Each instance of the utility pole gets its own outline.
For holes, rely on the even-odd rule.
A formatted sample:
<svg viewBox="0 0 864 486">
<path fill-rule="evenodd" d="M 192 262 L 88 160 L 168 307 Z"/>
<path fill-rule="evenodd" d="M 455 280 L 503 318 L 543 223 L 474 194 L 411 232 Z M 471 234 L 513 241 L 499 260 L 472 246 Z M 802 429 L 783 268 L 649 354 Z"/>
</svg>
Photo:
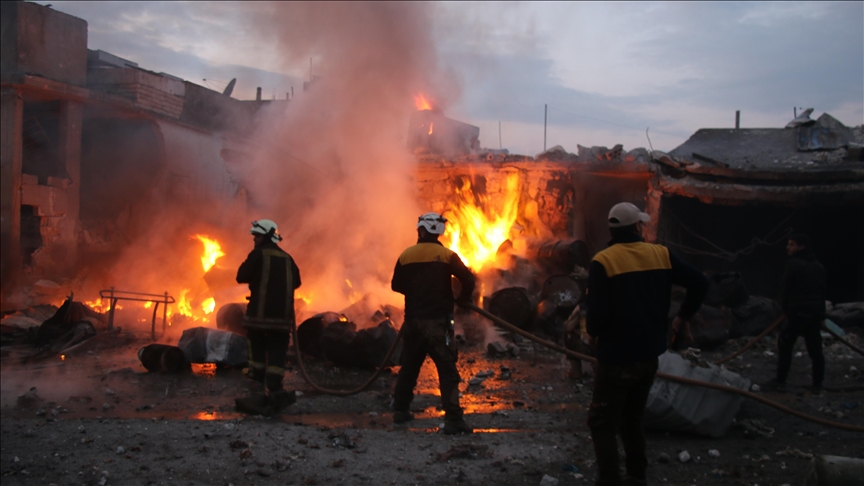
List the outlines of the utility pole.
<svg viewBox="0 0 864 486">
<path fill-rule="evenodd" d="M 544 136 L 543 149 L 544 153 L 546 151 L 547 137 L 547 130 L 548 108 L 548 104 L 544 104 Z"/>
<path fill-rule="evenodd" d="M 735 129 L 739 129 L 740 127 L 740 110 L 736 110 L 735 117 Z"/>
<path fill-rule="evenodd" d="M 502 148 L 501 133 L 501 123 L 500 119 L 498 125 L 499 131 L 498 129 L 499 135 L 499 150 L 503 149 Z"/>
</svg>

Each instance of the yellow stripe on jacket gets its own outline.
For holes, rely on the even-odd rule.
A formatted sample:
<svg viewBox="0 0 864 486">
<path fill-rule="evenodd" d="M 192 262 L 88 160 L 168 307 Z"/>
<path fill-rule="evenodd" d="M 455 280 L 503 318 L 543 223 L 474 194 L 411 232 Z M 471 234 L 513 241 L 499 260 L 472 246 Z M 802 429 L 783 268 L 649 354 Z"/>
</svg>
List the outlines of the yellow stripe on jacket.
<svg viewBox="0 0 864 486">
<path fill-rule="evenodd" d="M 406 249 L 400 256 L 399 260 L 400 264 L 405 265 L 414 263 L 442 262 L 448 265 L 454 252 L 439 244 L 433 243 L 419 243 Z"/>
<path fill-rule="evenodd" d="M 634 272 L 657 270 L 667 270 L 672 269 L 668 250 L 665 246 L 639 242 L 632 243 L 621 243 L 615 244 L 595 255 L 594 260 L 601 264 L 605 269 L 608 277 Z"/>
</svg>

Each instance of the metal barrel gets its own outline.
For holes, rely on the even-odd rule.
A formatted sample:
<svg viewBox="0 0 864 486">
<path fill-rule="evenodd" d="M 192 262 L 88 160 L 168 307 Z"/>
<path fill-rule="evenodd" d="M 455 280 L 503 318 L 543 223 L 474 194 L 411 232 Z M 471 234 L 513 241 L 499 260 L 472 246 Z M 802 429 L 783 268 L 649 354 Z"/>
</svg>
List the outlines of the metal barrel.
<svg viewBox="0 0 864 486">
<path fill-rule="evenodd" d="M 586 268 L 590 262 L 590 253 L 585 243 L 580 240 L 549 240 L 540 244 L 536 252 L 536 258 L 539 263 L 550 270 L 562 273 L 571 273 L 576 265 Z"/>
<path fill-rule="evenodd" d="M 488 300 L 487 308 L 489 312 L 502 319 L 520 328 L 525 329 L 530 326 L 534 316 L 534 307 L 528 295 L 527 289 L 520 287 L 510 287 L 496 291 Z"/>
<path fill-rule="evenodd" d="M 182 371 L 188 367 L 183 351 L 179 347 L 160 344 L 151 344 L 140 349 L 138 353 L 139 359 L 144 367 L 150 372 L 173 373 Z"/>
</svg>

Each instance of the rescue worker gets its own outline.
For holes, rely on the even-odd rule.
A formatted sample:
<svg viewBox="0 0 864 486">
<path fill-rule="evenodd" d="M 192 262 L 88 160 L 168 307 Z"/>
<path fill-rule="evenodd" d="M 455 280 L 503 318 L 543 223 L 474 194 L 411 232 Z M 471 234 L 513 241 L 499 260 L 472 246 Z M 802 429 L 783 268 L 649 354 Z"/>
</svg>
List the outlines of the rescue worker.
<svg viewBox="0 0 864 486">
<path fill-rule="evenodd" d="M 684 286 L 687 290 L 685 298 L 672 324 L 673 331 L 689 333 L 689 319 L 698 309 L 707 290 L 708 279 L 699 271 L 676 257 L 665 246 L 646 243 L 640 235 L 642 223 L 650 221 L 650 217 L 631 203 L 619 203 L 612 207 L 608 215 L 611 237 L 609 247 L 595 255 L 589 267 L 586 326 L 588 334 L 596 339 L 596 357 L 598 361 L 588 421 L 592 436 L 598 471 L 595 485 L 646 485 L 646 442 L 642 425 L 643 413 L 658 365 L 658 357 L 667 350 L 667 333 L 672 284 Z M 626 480 L 621 480 L 617 436 L 619 432 L 626 452 Z"/>
<path fill-rule="evenodd" d="M 394 423 L 399 424 L 412 420 L 414 416 L 409 410 L 418 376 L 426 356 L 430 356 L 437 368 L 442 404 L 445 415 L 444 434 L 473 433 L 473 429 L 465 423 L 460 403 L 458 386 L 461 381 L 456 364 L 458 358 L 454 330 L 454 300 L 451 277 L 455 276 L 461 284 L 461 291 L 456 301 L 471 302 L 475 284 L 475 277 L 456 253 L 446 248 L 437 239 L 443 233 L 446 221 L 440 214 L 430 212 L 420 216 L 417 224 L 418 242 L 404 251 L 396 263 L 391 284 L 391 289 L 405 295 L 405 317 L 400 367 L 394 393 Z"/>
<path fill-rule="evenodd" d="M 264 385 L 268 393 L 235 400 L 237 411 L 265 415 L 277 413 L 296 401 L 295 393 L 284 390 L 282 383 L 285 371 L 285 362 L 290 336 L 290 326 L 294 324 L 294 290 L 301 285 L 299 270 L 292 257 L 276 244 L 281 240 L 276 223 L 270 220 L 253 221 L 250 232 L 253 236 L 254 248 L 239 268 L 236 279 L 238 283 L 248 283 L 251 294 L 242 326 L 247 329 L 248 347 L 248 377 Z"/>
<path fill-rule="evenodd" d="M 820 328 L 825 318 L 825 304 L 827 288 L 826 270 L 816 258 L 810 246 L 810 237 L 804 234 L 792 234 L 788 240 L 786 250 L 789 257 L 783 277 L 781 291 L 781 305 L 786 317 L 786 323 L 779 334 L 778 343 L 778 366 L 776 379 L 769 382 L 769 388 L 785 391 L 786 382 L 790 369 L 793 348 L 799 335 L 804 338 L 807 351 L 812 363 L 812 391 L 814 395 L 821 395 L 825 370 L 825 359 L 823 354 Z"/>
</svg>

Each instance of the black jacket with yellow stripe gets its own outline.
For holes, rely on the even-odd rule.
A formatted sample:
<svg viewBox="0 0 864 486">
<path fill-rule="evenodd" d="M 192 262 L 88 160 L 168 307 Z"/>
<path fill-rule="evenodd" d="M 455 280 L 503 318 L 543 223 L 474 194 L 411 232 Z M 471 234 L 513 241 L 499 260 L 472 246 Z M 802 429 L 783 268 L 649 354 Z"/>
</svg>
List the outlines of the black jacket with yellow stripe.
<svg viewBox="0 0 864 486">
<path fill-rule="evenodd" d="M 252 250 L 239 268 L 236 279 L 238 283 L 248 283 L 251 293 L 244 322 L 245 327 L 258 329 L 287 331 L 294 320 L 294 290 L 301 285 L 299 270 L 293 259 L 276 244 L 271 241 L 266 241 Z"/>
<path fill-rule="evenodd" d="M 597 357 L 600 362 L 610 364 L 631 363 L 650 360 L 662 354 L 667 348 L 668 315 L 670 306 L 672 284 L 680 285 L 688 289 L 678 315 L 683 319 L 689 319 L 699 308 L 708 286 L 707 278 L 698 270 L 676 257 L 665 246 L 646 243 L 637 234 L 612 240 L 609 247 L 596 255 L 590 264 L 587 300 L 587 332 L 597 338 Z"/>
<path fill-rule="evenodd" d="M 475 285 L 475 277 L 456 253 L 446 248 L 436 240 L 425 242 L 419 242 L 415 245 L 406 249 L 400 256 L 396 264 L 391 284 L 391 289 L 405 295 L 405 319 L 443 319 L 452 316 L 454 301 L 451 276 L 455 276 L 461 284 L 460 301 L 470 301 Z"/>
</svg>

